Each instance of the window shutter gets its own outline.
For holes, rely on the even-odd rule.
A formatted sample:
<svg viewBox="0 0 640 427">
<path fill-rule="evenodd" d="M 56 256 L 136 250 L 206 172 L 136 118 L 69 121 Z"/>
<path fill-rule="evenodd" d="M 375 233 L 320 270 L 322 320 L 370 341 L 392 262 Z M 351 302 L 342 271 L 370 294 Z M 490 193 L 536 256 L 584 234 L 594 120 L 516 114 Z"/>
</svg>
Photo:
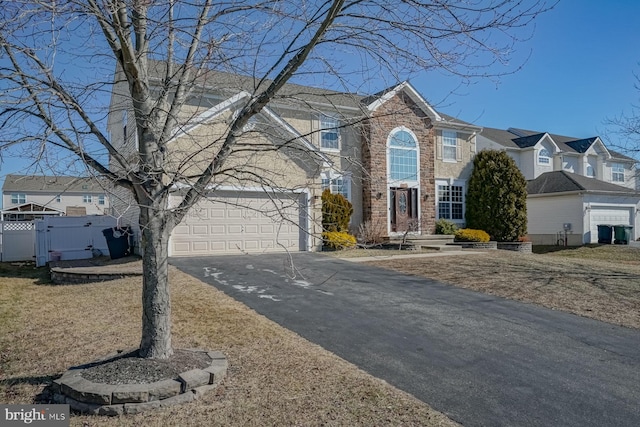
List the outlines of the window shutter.
<svg viewBox="0 0 640 427">
<path fill-rule="evenodd" d="M 461 138 L 457 136 L 456 139 L 456 161 L 462 161 L 462 143 Z"/>
<path fill-rule="evenodd" d="M 310 118 L 310 126 L 311 134 L 309 135 L 309 139 L 312 144 L 320 148 L 320 131 L 319 133 L 320 125 L 320 121 L 322 116 L 319 114 L 312 114 Z"/>
<path fill-rule="evenodd" d="M 436 137 L 436 159 L 441 160 L 442 160 L 443 156 L 443 147 L 442 138 L 441 134 L 437 134 Z"/>
</svg>

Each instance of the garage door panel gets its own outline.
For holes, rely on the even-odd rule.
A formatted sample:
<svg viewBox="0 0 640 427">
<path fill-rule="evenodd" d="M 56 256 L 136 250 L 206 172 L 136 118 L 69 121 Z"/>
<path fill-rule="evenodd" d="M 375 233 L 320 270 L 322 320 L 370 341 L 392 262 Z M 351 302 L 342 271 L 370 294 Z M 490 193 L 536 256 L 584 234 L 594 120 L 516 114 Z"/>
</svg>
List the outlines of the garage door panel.
<svg viewBox="0 0 640 427">
<path fill-rule="evenodd" d="M 220 192 L 215 199 L 202 201 L 187 214 L 182 222 L 175 229 L 171 237 L 172 255 L 202 255 L 210 253 L 236 253 L 240 251 L 255 252 L 293 250 L 304 250 L 304 240 L 298 225 L 300 218 L 300 211 L 296 200 L 286 199 L 286 196 L 274 206 L 273 201 L 260 193 L 236 192 Z"/>
<path fill-rule="evenodd" d="M 602 224 L 617 225 L 632 225 L 632 208 L 604 208 L 592 207 L 590 213 L 590 218 L 591 243 L 598 243 L 598 225 Z"/>
</svg>

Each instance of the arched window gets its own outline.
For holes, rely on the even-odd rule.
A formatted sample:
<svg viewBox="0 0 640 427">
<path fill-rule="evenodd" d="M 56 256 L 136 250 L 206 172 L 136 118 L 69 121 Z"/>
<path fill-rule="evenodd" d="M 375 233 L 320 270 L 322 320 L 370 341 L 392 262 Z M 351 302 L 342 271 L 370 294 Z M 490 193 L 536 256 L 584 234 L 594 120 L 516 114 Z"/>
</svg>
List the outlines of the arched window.
<svg viewBox="0 0 640 427">
<path fill-rule="evenodd" d="M 409 181 L 418 181 L 418 164 L 417 143 L 415 137 L 409 132 L 405 130 L 396 130 L 390 135 L 389 146 L 389 165 L 390 177 L 392 180 Z"/>
<path fill-rule="evenodd" d="M 541 148 L 539 151 L 538 156 L 538 163 L 541 164 L 550 164 L 551 155 L 550 151 L 545 148 Z"/>
</svg>

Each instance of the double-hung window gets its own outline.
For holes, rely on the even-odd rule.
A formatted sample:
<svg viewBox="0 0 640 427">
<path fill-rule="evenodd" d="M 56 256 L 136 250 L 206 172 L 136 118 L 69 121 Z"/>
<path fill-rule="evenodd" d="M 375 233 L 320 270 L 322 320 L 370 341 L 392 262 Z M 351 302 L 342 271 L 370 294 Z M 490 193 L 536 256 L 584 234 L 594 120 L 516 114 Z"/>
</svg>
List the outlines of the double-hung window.
<svg viewBox="0 0 640 427">
<path fill-rule="evenodd" d="M 321 182 L 322 190 L 329 189 L 331 193 L 336 194 L 340 194 L 344 196 L 347 200 L 350 200 L 350 188 L 351 180 L 349 175 L 345 175 L 332 172 L 323 172 L 321 176 Z"/>
<path fill-rule="evenodd" d="M 464 190 L 462 186 L 458 185 L 448 185 L 438 184 L 438 218 L 442 218 L 452 220 L 464 220 Z"/>
<path fill-rule="evenodd" d="M 102 195 L 102 194 L 98 196 L 98 204 L 101 205 L 105 205 L 105 195 Z"/>
<path fill-rule="evenodd" d="M 84 196 L 83 194 L 83 203 L 89 204 L 87 203 L 92 203 L 92 195 L 88 194 L 90 195 L 85 194 Z"/>
<path fill-rule="evenodd" d="M 337 151 L 340 149 L 339 121 L 335 118 L 325 115 L 320 116 L 320 148 L 324 150 Z"/>
<path fill-rule="evenodd" d="M 612 181 L 615 182 L 624 182 L 625 178 L 625 169 L 623 164 L 619 163 L 614 163 L 611 165 L 612 175 Z"/>
<path fill-rule="evenodd" d="M 12 193 L 11 196 L 11 203 L 14 204 L 22 204 L 26 203 L 26 194 L 24 193 Z"/>
<path fill-rule="evenodd" d="M 443 160 L 448 161 L 457 161 L 457 153 L 458 149 L 457 144 L 457 133 L 453 131 L 446 131 L 446 130 L 442 132 L 442 138 Z"/>
</svg>

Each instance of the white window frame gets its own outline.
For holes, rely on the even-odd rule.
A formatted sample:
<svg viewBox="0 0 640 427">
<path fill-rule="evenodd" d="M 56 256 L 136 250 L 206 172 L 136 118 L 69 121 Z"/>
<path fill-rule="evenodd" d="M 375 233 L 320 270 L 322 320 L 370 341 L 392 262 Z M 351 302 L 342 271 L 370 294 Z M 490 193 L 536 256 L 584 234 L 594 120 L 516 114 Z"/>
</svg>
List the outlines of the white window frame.
<svg viewBox="0 0 640 427">
<path fill-rule="evenodd" d="M 106 198 L 104 194 L 100 194 L 102 195 L 98 195 L 98 205 L 105 205 L 106 203 Z"/>
<path fill-rule="evenodd" d="M 416 184 L 420 182 L 420 152 L 418 139 L 414 132 L 403 126 L 401 126 L 394 129 L 389 133 L 387 141 L 387 170 L 388 182 L 394 184 L 407 183 Z M 393 173 L 392 166 L 391 157 L 392 150 L 398 150 L 410 152 L 415 152 L 416 163 L 415 167 L 416 171 L 414 179 L 403 177 L 405 178 L 397 178 L 393 177 Z M 406 132 L 411 136 L 415 143 L 415 147 L 405 147 L 392 145 L 392 142 L 395 135 L 401 132 Z"/>
<path fill-rule="evenodd" d="M 547 148 L 543 147 L 538 152 L 537 160 L 539 165 L 550 165 L 551 163 L 551 153 Z"/>
<path fill-rule="evenodd" d="M 61 195 L 57 195 L 55 199 L 56 203 L 61 203 L 62 199 L 61 200 Z"/>
<path fill-rule="evenodd" d="M 319 116 L 320 134 L 320 139 L 319 144 L 321 151 L 336 152 L 340 152 L 341 143 L 340 122 L 337 118 L 327 115 L 323 114 Z M 335 134 L 336 136 L 335 142 L 336 146 L 324 146 L 324 136 L 328 134 Z"/>
<path fill-rule="evenodd" d="M 436 180 L 435 184 L 436 194 L 436 215 L 437 219 L 443 218 L 459 224 L 465 224 L 466 196 L 466 182 L 458 180 Z M 455 202 L 451 200 L 452 192 L 452 187 L 456 187 L 460 188 L 462 202 Z M 454 204 L 458 204 L 461 205 L 461 218 L 452 218 Z M 449 205 L 449 216 L 441 216 L 440 211 L 441 202 Z M 441 187 L 447 187 L 449 191 L 449 200 L 441 201 Z"/>
<path fill-rule="evenodd" d="M 351 201 L 351 175 L 348 173 L 344 173 L 338 172 L 331 170 L 333 171 L 325 171 L 321 173 L 321 187 L 323 191 L 328 188 L 332 194 L 342 194 L 347 200 Z M 343 191 L 338 190 L 342 186 Z M 342 184 L 337 183 L 341 180 Z"/>
<path fill-rule="evenodd" d="M 92 203 L 92 195 L 88 194 L 85 194 L 81 197 L 83 197 L 83 203 L 88 204 Z"/>
<path fill-rule="evenodd" d="M 458 136 L 457 132 L 448 130 L 442 130 L 442 157 L 443 161 L 448 162 L 457 162 L 458 160 L 457 156 L 458 146 Z"/>
<path fill-rule="evenodd" d="M 22 204 L 26 203 L 27 197 L 26 198 L 26 193 L 12 193 L 11 196 L 11 203 L 14 204 Z"/>
<path fill-rule="evenodd" d="M 594 178 L 596 177 L 596 174 L 595 167 L 590 164 L 587 164 L 585 173 L 587 177 Z"/>
<path fill-rule="evenodd" d="M 620 182 L 624 183 L 625 181 L 625 169 L 624 164 L 620 163 L 612 163 L 611 166 L 611 176 L 612 182 Z"/>
</svg>

